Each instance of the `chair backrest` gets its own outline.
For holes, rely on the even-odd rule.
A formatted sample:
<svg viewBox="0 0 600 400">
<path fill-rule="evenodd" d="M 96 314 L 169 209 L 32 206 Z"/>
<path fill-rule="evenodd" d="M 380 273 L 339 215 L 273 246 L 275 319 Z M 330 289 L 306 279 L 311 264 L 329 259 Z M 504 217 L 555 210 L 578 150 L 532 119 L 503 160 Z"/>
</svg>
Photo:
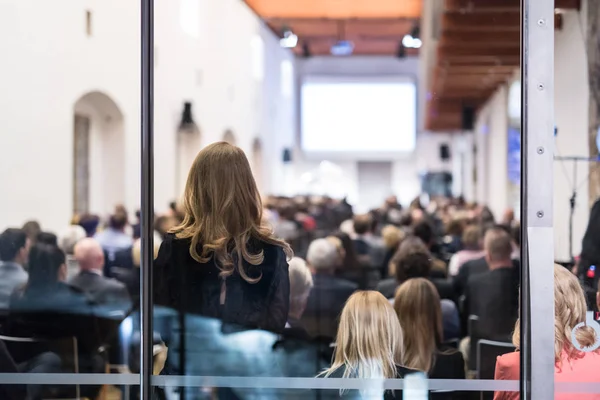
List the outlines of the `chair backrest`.
<svg viewBox="0 0 600 400">
<path fill-rule="evenodd" d="M 0 335 L 0 339 L 5 343 L 10 354 L 17 363 L 25 361 L 45 352 L 50 352 L 54 353 L 60 357 L 62 362 L 64 372 L 79 373 L 78 346 L 76 337 L 55 338 L 51 339 L 25 337 L 20 337 Z"/>
<path fill-rule="evenodd" d="M 481 339 L 477 343 L 477 357 L 476 361 L 477 379 L 494 379 L 496 360 L 498 356 L 515 351 L 515 346 L 509 342 L 503 342 Z"/>
<path fill-rule="evenodd" d="M 133 259 L 132 248 L 130 247 L 128 248 L 111 253 L 105 251 L 105 256 L 104 275 L 111 278 L 111 267 L 119 267 L 127 269 L 133 268 Z"/>
<path fill-rule="evenodd" d="M 477 368 L 476 362 L 478 354 L 478 349 L 477 344 L 479 340 L 478 327 L 479 317 L 475 315 L 469 315 L 467 326 L 469 338 L 470 338 L 469 352 L 468 363 L 468 369 L 471 371 L 475 371 Z"/>
</svg>

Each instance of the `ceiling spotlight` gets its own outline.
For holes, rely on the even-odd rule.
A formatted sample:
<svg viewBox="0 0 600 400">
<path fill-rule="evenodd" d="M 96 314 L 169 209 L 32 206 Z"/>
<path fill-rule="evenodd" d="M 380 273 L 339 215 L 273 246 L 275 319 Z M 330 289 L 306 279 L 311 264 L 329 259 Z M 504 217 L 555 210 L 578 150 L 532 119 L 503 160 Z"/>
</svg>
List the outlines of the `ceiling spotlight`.
<svg viewBox="0 0 600 400">
<path fill-rule="evenodd" d="M 289 29 L 285 28 L 283 31 L 283 36 L 280 40 L 280 46 L 284 48 L 295 48 L 298 42 L 298 37 Z"/>
<path fill-rule="evenodd" d="M 402 40 L 402 44 L 407 48 L 411 48 L 418 49 L 422 46 L 422 42 L 420 39 L 407 34 L 407 35 L 404 36 Z"/>
<path fill-rule="evenodd" d="M 340 40 L 333 45 L 330 50 L 332 55 L 337 56 L 348 56 L 352 54 L 354 49 L 354 45 L 351 41 L 341 40 Z"/>
</svg>

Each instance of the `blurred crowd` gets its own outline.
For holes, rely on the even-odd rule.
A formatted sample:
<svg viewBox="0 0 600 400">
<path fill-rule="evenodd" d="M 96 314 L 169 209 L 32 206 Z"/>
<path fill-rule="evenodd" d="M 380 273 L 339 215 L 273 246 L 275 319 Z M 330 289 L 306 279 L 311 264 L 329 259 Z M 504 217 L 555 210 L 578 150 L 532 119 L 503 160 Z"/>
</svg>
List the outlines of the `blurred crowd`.
<svg viewBox="0 0 600 400">
<path fill-rule="evenodd" d="M 195 195 L 193 170 L 202 168 L 197 159 L 188 182 L 186 207 L 174 203 L 154 220 L 154 312 L 155 373 L 174 375 L 401 378 L 416 372 L 433 379 L 519 379 L 519 344 L 520 226 L 511 209 L 497 220 L 487 207 L 458 198 L 432 198 L 424 205 L 418 197 L 406 208 L 392 195 L 367 214 L 356 214 L 347 200 L 319 196 L 269 197 L 263 199 L 241 196 L 243 200 L 218 200 L 218 178 L 207 193 Z M 133 219 L 122 205 L 106 218 L 88 214 L 74 216 L 69 226 L 57 233 L 45 231 L 36 220 L 0 233 L 0 364 L 3 372 L 39 372 L 110 373 L 139 372 L 140 234 L 139 211 Z M 577 376 L 598 379 L 590 372 L 600 367 L 599 351 L 581 352 L 571 340 L 571 329 L 586 319 L 586 311 L 595 307 L 595 288 L 584 290 L 576 274 L 562 266 L 555 266 L 556 357 L 557 375 L 567 380 Z M 301 392 L 271 389 L 177 388 L 190 399 L 313 398 L 365 397 L 365 391 L 316 390 Z M 101 385 L 67 387 L 63 385 L 0 386 L 3 399 L 42 398 L 71 395 L 100 399 L 105 388 Z M 469 399 L 475 392 L 431 391 L 431 399 Z M 576 333 L 581 346 L 593 346 L 597 338 L 585 327 Z M 518 392 L 483 392 L 482 396 L 497 399 L 518 398 Z M 392 398 L 402 393 L 385 390 L 372 398 Z M 156 398 L 169 398 L 169 388 L 157 388 Z M 233 146 L 218 143 L 219 151 L 237 152 Z M 197 209 L 189 199 L 199 201 Z"/>
</svg>

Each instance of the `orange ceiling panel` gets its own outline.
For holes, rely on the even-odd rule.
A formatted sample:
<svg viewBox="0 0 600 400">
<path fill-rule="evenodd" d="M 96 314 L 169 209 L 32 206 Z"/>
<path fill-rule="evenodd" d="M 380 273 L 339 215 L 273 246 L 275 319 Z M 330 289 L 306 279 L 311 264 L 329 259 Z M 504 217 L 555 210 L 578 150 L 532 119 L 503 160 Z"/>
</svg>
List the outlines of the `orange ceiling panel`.
<svg viewBox="0 0 600 400">
<path fill-rule="evenodd" d="M 246 0 L 246 2 L 257 14 L 266 19 L 275 18 L 318 18 L 341 19 L 370 18 L 420 18 L 422 9 L 422 0 Z"/>
</svg>

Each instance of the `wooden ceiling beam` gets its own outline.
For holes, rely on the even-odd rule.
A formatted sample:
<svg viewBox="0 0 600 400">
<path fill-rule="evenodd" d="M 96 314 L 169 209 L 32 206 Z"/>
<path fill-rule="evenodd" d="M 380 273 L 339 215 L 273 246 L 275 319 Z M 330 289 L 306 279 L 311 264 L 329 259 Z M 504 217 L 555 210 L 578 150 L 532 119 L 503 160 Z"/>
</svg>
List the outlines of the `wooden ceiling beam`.
<svg viewBox="0 0 600 400">
<path fill-rule="evenodd" d="M 518 48 L 476 48 L 446 47 L 444 48 L 438 48 L 437 53 L 439 58 L 444 59 L 450 57 L 456 58 L 461 57 L 493 57 L 501 59 L 508 57 L 520 57 L 520 49 Z"/>
<path fill-rule="evenodd" d="M 448 75 L 455 74 L 459 75 L 464 74 L 512 74 L 516 69 L 512 66 L 456 66 L 442 66 L 438 65 L 435 69 L 435 73 L 448 74 Z"/>
<path fill-rule="evenodd" d="M 444 54 L 443 58 L 438 59 L 438 65 L 449 67 L 456 66 L 486 66 L 490 67 L 497 66 L 511 66 L 518 67 L 520 64 L 520 56 L 506 56 L 502 57 L 492 56 L 453 56 Z"/>
<path fill-rule="evenodd" d="M 442 17 L 442 30 L 467 31 L 485 31 L 489 32 L 508 31 L 520 31 L 520 13 L 518 12 L 485 12 L 474 14 L 469 14 L 457 12 L 445 13 Z"/>
<path fill-rule="evenodd" d="M 516 9 L 519 10 L 520 6 L 520 0 L 445 0 L 445 10 L 450 11 L 472 12 L 487 11 L 500 11 Z M 555 8 L 570 9 L 580 9 L 581 5 L 581 0 L 555 0 Z"/>
<path fill-rule="evenodd" d="M 443 30 L 439 41 L 439 45 L 442 45 L 446 43 L 460 43 L 466 45 L 483 43 L 488 44 L 503 43 L 519 45 L 520 43 L 520 31 L 516 30 L 500 32 L 488 31 L 484 30 L 476 32 L 471 32 L 448 30 Z"/>
</svg>

